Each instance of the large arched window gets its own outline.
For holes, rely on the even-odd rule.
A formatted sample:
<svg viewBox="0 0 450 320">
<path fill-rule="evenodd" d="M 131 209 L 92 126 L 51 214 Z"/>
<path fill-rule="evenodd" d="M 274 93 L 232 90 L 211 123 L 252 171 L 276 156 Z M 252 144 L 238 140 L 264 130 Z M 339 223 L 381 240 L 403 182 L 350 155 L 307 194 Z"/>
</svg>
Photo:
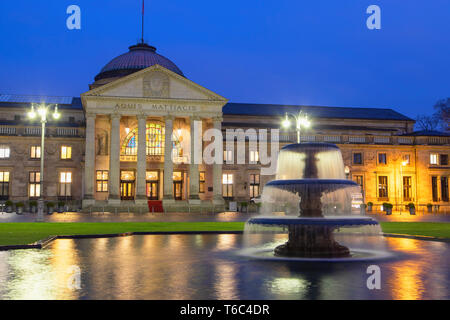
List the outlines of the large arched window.
<svg viewBox="0 0 450 320">
<path fill-rule="evenodd" d="M 164 125 L 157 123 L 146 123 L 146 132 L 147 146 L 146 155 L 164 155 L 165 135 L 165 129 Z M 138 134 L 138 128 L 135 128 L 129 132 L 122 145 L 121 155 L 137 155 Z M 180 152 L 181 146 L 178 140 L 174 134 L 173 139 L 173 148 L 177 150 L 177 155 Z"/>
</svg>

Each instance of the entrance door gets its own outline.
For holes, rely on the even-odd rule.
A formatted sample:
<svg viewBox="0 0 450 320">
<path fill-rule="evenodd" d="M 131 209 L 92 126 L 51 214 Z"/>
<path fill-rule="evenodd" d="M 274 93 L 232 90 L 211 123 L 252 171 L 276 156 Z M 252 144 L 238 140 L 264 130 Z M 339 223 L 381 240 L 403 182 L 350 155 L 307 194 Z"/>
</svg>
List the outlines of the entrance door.
<svg viewBox="0 0 450 320">
<path fill-rule="evenodd" d="M 175 200 L 182 200 L 182 181 L 175 181 L 173 182 L 174 188 L 174 196 Z"/>
<path fill-rule="evenodd" d="M 146 193 L 148 200 L 159 200 L 159 172 L 157 171 L 146 171 Z"/>
<path fill-rule="evenodd" d="M 176 172 L 173 172 L 173 192 L 175 200 L 182 200 L 183 190 L 183 173 L 178 171 L 174 171 Z"/>
<path fill-rule="evenodd" d="M 121 191 L 121 200 L 134 200 L 135 188 L 135 180 L 134 171 L 122 171 L 121 174 L 120 193 Z"/>
</svg>

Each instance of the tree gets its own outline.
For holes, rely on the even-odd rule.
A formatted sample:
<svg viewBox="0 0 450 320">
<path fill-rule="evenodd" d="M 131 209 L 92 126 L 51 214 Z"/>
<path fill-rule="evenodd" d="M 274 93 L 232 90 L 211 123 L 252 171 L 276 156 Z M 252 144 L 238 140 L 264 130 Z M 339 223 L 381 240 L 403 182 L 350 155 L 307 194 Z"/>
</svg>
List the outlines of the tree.
<svg viewBox="0 0 450 320">
<path fill-rule="evenodd" d="M 434 114 L 439 121 L 440 126 L 443 131 L 445 131 L 449 132 L 450 130 L 450 98 L 448 97 L 449 98 L 439 100 L 434 106 L 435 113 Z"/>
<path fill-rule="evenodd" d="M 440 119 L 434 114 L 432 115 L 421 115 L 417 116 L 416 121 L 416 126 L 417 126 L 419 130 L 432 131 L 437 129 L 440 123 Z"/>
</svg>

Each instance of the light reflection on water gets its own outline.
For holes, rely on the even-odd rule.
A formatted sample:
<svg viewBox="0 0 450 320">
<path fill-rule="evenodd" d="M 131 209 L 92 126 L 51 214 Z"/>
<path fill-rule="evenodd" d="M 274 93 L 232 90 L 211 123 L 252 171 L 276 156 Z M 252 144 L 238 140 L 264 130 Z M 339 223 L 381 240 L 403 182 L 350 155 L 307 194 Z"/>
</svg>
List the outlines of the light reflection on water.
<svg viewBox="0 0 450 320">
<path fill-rule="evenodd" d="M 235 255 L 235 251 L 243 246 L 243 235 L 223 235 L 157 235 L 75 240 L 66 239 L 56 240 L 45 250 L 23 250 L 0 252 L 0 299 L 7 299 L 435 299 L 440 298 L 449 299 L 450 275 L 448 271 L 450 254 L 450 244 L 397 238 L 386 238 L 390 248 L 406 255 L 400 259 L 367 263 L 314 264 L 285 263 L 249 260 Z M 366 269 L 371 264 L 377 264 L 381 267 L 382 290 L 367 290 L 366 285 L 367 276 Z M 70 276 L 69 268 L 74 265 L 81 267 L 81 289 L 68 288 L 67 284 Z"/>
</svg>

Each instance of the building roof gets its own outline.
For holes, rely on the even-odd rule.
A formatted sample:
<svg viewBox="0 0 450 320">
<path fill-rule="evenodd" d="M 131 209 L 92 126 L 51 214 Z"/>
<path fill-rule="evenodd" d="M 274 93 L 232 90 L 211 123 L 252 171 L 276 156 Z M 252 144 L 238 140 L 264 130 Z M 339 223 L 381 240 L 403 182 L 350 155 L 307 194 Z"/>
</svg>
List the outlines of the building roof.
<svg viewBox="0 0 450 320">
<path fill-rule="evenodd" d="M 450 134 L 443 132 L 431 130 L 422 130 L 420 131 L 415 131 L 410 133 L 402 134 L 405 136 L 429 136 L 446 137 L 450 137 Z"/>
<path fill-rule="evenodd" d="M 295 113 L 301 110 L 313 118 L 326 118 L 349 119 L 363 119 L 386 120 L 393 120 L 414 121 L 414 120 L 391 109 L 375 108 L 338 107 L 314 106 L 287 105 L 271 104 L 232 103 L 231 103 L 224 105 L 223 112 L 226 115 L 235 115 L 280 117 L 284 116 L 286 112 L 291 112 Z"/>
<path fill-rule="evenodd" d="M 4 107 L 13 108 L 15 107 L 20 108 L 28 108 L 30 104 L 34 103 L 39 104 L 39 103 L 54 104 L 58 104 L 58 107 L 64 109 L 77 109 L 82 110 L 82 103 L 80 97 L 56 96 L 29 95 L 28 95 L 0 94 L 0 107 Z"/>
<path fill-rule="evenodd" d="M 156 52 L 156 48 L 144 43 L 140 43 L 129 47 L 129 52 L 123 54 L 113 59 L 101 69 L 100 73 L 95 78 L 96 81 L 106 78 L 119 77 L 125 76 L 157 64 L 178 74 L 184 76 L 182 72 L 172 61 Z"/>
</svg>

